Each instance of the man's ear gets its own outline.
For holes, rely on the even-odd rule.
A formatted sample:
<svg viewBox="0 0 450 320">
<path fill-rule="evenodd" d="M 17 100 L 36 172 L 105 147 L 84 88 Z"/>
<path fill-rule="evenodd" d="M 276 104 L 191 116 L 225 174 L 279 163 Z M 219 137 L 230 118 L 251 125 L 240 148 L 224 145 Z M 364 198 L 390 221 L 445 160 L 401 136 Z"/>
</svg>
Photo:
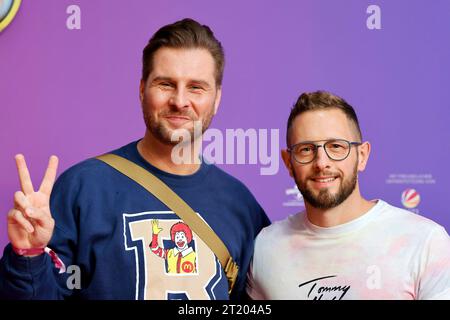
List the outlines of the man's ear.
<svg viewBox="0 0 450 320">
<path fill-rule="evenodd" d="M 140 81 L 139 90 L 139 97 L 141 104 L 143 101 L 144 94 L 145 88 L 145 82 L 142 78 Z"/>
<path fill-rule="evenodd" d="M 219 105 L 221 100 L 222 88 L 223 87 L 219 86 L 216 93 L 216 96 L 214 104 L 214 116 L 217 113 Z"/>
<path fill-rule="evenodd" d="M 293 178 L 294 178 L 292 165 L 290 160 L 291 158 L 291 156 L 287 149 L 282 149 L 281 151 L 281 155 L 284 163 L 287 169 L 288 169 L 289 175 Z"/>
<path fill-rule="evenodd" d="M 368 161 L 370 155 L 371 147 L 370 143 L 367 141 L 365 142 L 364 142 L 357 148 L 359 157 L 358 162 L 358 171 L 362 172 L 363 171 L 364 171 Z"/>
</svg>

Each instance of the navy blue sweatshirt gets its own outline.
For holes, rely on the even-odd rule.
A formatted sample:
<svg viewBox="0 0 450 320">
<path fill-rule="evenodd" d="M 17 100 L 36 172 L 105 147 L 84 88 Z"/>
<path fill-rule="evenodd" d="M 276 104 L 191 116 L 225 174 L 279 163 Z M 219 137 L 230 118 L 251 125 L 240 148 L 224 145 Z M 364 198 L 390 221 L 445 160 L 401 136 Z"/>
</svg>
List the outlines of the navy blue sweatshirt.
<svg viewBox="0 0 450 320">
<path fill-rule="evenodd" d="M 217 258 L 198 236 L 183 221 L 156 198 L 138 184 L 101 161 L 96 159 L 88 159 L 68 169 L 56 181 L 50 200 L 51 211 L 56 223 L 49 247 L 55 251 L 69 269 L 60 275 L 47 254 L 31 258 L 16 255 L 9 244 L 5 249 L 0 264 L 0 299 L 58 299 L 71 298 L 94 299 L 229 299 L 227 279 Z M 161 179 L 192 207 L 221 238 L 240 268 L 237 283 L 230 298 L 238 298 L 244 295 L 246 276 L 253 252 L 254 239 L 261 229 L 271 222 L 247 188 L 239 181 L 213 165 L 202 162 L 198 171 L 191 175 L 184 176 L 174 175 L 160 170 L 146 162 L 137 151 L 137 141 L 111 152 L 128 159 L 143 167 Z M 152 224 L 156 226 L 160 233 L 153 234 Z"/>
</svg>

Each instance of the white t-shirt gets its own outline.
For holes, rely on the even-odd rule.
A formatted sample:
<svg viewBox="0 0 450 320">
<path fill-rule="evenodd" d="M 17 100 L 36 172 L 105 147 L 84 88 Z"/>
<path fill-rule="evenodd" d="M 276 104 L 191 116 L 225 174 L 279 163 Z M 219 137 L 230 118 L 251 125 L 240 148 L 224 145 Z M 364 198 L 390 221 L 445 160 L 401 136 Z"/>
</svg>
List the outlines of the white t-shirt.
<svg viewBox="0 0 450 320">
<path fill-rule="evenodd" d="M 275 223 L 261 231 L 256 240 L 253 262 L 249 275 L 247 291 L 252 299 L 337 299 L 450 299 L 450 238 L 445 229 L 433 221 L 405 210 L 392 206 L 379 199 L 375 206 L 359 218 L 338 226 L 327 228 L 318 227 L 310 222 L 304 212 L 290 216 L 286 219 Z"/>
</svg>

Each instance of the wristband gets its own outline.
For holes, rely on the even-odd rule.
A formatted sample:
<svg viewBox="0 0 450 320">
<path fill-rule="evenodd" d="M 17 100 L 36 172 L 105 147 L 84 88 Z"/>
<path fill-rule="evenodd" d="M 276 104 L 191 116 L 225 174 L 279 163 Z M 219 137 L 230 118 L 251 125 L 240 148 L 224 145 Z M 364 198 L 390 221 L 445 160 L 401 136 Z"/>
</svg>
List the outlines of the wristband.
<svg viewBox="0 0 450 320">
<path fill-rule="evenodd" d="M 21 249 L 13 247 L 14 252 L 18 255 L 37 255 L 41 254 L 45 252 L 44 248 L 37 248 L 25 249 Z"/>
<path fill-rule="evenodd" d="M 50 257 L 54 265 L 58 270 L 59 268 L 59 273 L 63 273 L 67 270 L 63 262 L 53 250 L 48 247 L 43 248 L 39 248 L 21 249 L 13 247 L 13 251 L 18 255 L 39 255 L 43 253 L 47 253 Z"/>
</svg>

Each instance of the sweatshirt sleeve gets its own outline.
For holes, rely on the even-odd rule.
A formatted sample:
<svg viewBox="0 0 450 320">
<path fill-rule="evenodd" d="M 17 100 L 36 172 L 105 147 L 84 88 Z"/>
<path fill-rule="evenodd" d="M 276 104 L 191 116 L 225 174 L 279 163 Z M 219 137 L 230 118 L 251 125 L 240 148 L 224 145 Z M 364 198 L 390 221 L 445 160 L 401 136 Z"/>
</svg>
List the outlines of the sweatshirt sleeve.
<svg viewBox="0 0 450 320">
<path fill-rule="evenodd" d="M 253 205 L 251 211 L 252 220 L 250 224 L 253 232 L 250 232 L 246 241 L 247 247 L 241 255 L 241 259 L 238 263 L 239 267 L 239 271 L 235 286 L 231 295 L 230 296 L 230 300 L 248 300 L 251 298 L 246 290 L 247 282 L 247 276 L 250 268 L 254 250 L 255 240 L 260 231 L 271 223 L 263 208 L 259 204 L 251 194 Z"/>
</svg>

